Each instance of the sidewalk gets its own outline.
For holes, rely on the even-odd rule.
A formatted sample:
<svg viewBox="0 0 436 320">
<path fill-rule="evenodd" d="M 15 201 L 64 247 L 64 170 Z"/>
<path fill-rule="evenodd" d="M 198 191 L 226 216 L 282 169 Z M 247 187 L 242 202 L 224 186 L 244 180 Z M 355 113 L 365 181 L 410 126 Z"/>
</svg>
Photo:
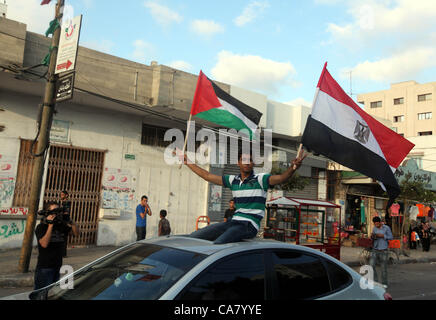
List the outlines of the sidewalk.
<svg viewBox="0 0 436 320">
<path fill-rule="evenodd" d="M 24 274 L 18 272 L 18 267 L 20 255 L 20 249 L 6 250 L 0 250 L 0 288 L 8 288 L 33 287 L 33 279 L 37 258 L 37 249 L 33 247 L 29 272 Z M 68 248 L 68 257 L 64 259 L 64 265 L 70 265 L 76 270 L 93 261 L 118 248 L 113 246 L 99 247 L 72 248 Z M 421 246 L 416 250 L 409 250 L 410 257 L 400 256 L 399 264 L 414 263 L 423 263 L 436 262 L 436 244 L 432 244 L 429 252 L 423 252 Z M 351 267 L 356 267 L 360 266 L 359 259 L 359 254 L 363 248 L 360 247 L 341 247 L 341 261 Z"/>
<path fill-rule="evenodd" d="M 436 262 L 436 244 L 432 242 L 429 252 L 423 252 L 421 247 L 415 250 L 407 250 L 409 257 L 402 255 L 399 256 L 399 264 L 418 263 L 425 263 Z M 341 262 L 345 263 L 351 267 L 355 267 L 360 266 L 359 257 L 360 252 L 364 249 L 361 247 L 347 247 L 341 246 Z"/>
</svg>

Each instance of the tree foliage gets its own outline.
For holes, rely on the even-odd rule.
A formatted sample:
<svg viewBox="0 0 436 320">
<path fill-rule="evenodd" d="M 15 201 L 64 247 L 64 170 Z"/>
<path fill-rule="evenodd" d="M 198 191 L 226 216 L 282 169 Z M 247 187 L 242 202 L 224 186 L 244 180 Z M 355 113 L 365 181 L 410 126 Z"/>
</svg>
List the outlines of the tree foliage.
<svg viewBox="0 0 436 320">
<path fill-rule="evenodd" d="M 413 201 L 425 203 L 429 203 L 436 202 L 436 193 L 432 191 L 425 188 L 425 181 L 420 177 L 414 177 L 411 173 L 407 173 L 404 177 L 399 183 L 401 191 L 399 198 L 403 200 L 405 211 L 408 209 L 409 203 Z M 411 222 L 408 216 L 407 212 L 404 213 L 405 218 L 402 223 L 401 230 L 401 238 L 408 232 Z M 402 249 L 403 247 L 403 241 L 402 243 Z"/>
<path fill-rule="evenodd" d="M 274 186 L 274 189 L 282 190 L 291 192 L 295 190 L 303 190 L 310 183 L 310 179 L 305 177 L 300 176 L 299 174 L 295 172 L 291 178 L 288 181 L 283 184 Z M 277 165 L 274 165 L 271 171 L 272 176 L 273 175 L 279 175 L 283 173 L 286 169 L 281 168 Z"/>
<path fill-rule="evenodd" d="M 407 173 L 404 178 L 400 181 L 399 185 L 401 190 L 400 197 L 404 200 L 414 201 L 426 203 L 432 202 L 436 202 L 436 193 L 430 190 L 425 189 L 425 183 L 423 179 L 419 177 L 413 177 L 411 173 Z"/>
</svg>

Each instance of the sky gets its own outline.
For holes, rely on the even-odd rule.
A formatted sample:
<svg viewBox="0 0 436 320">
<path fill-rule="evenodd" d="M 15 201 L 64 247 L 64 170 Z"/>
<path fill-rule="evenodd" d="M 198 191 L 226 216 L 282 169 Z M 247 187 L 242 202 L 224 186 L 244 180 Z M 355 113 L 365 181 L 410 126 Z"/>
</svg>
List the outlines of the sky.
<svg viewBox="0 0 436 320">
<path fill-rule="evenodd" d="M 67 16 L 83 15 L 80 45 L 120 57 L 149 65 L 153 61 L 195 74 L 202 70 L 209 78 L 267 95 L 270 100 L 286 103 L 311 106 L 318 81 L 325 62 L 328 62 L 328 70 L 348 94 L 356 101 L 357 94 L 389 89 L 391 83 L 412 80 L 422 83 L 436 81 L 436 0 L 230 0 L 212 1 L 190 0 L 131 0 L 125 1 L 103 0 L 66 0 Z M 6 0 L 8 7 L 7 18 L 26 23 L 29 31 L 44 33 L 54 16 L 54 3 L 40 7 L 41 0 Z"/>
</svg>

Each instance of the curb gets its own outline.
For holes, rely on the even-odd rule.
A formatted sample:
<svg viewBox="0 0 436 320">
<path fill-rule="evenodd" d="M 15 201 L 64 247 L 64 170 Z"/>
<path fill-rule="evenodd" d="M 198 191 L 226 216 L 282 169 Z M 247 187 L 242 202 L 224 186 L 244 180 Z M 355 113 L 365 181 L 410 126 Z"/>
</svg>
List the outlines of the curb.
<svg viewBox="0 0 436 320">
<path fill-rule="evenodd" d="M 436 262 L 436 257 L 431 258 L 427 258 L 423 257 L 425 258 L 412 258 L 400 259 L 398 263 L 395 264 L 400 265 L 407 264 L 424 263 L 431 263 Z M 360 267 L 361 265 L 359 261 L 351 261 L 347 262 L 342 262 L 345 264 L 349 266 L 350 267 Z"/>
<path fill-rule="evenodd" d="M 33 287 L 34 283 L 34 274 L 32 273 L 29 273 L 25 274 L 0 275 L 0 288 L 8 288 Z"/>
</svg>

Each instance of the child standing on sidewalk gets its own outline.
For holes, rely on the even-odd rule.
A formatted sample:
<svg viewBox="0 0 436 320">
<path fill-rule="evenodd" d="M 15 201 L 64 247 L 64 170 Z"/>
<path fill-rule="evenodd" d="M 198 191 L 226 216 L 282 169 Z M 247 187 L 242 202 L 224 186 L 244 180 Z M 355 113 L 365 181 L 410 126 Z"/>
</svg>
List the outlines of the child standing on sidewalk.
<svg viewBox="0 0 436 320">
<path fill-rule="evenodd" d="M 165 210 L 161 210 L 160 213 L 160 219 L 158 227 L 158 236 L 165 236 L 170 234 L 171 232 L 170 224 L 168 220 L 166 219 L 167 213 L 167 211 Z"/>
</svg>

